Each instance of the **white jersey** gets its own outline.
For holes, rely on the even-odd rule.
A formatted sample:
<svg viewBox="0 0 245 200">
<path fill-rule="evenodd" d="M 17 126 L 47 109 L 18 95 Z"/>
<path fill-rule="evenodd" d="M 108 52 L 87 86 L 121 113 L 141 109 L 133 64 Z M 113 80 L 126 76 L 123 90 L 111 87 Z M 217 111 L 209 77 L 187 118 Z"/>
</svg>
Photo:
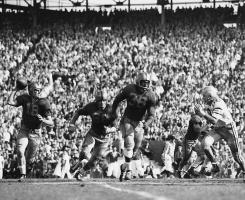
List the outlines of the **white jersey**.
<svg viewBox="0 0 245 200">
<path fill-rule="evenodd" d="M 213 103 L 212 104 L 209 108 L 209 109 L 211 116 L 218 120 L 216 124 L 214 125 L 217 127 L 228 125 L 228 124 L 233 123 L 232 115 L 231 114 L 228 108 L 225 103 L 222 99 L 218 99 Z"/>
<path fill-rule="evenodd" d="M 165 144 L 165 147 L 162 154 L 164 156 L 168 155 L 172 158 L 174 158 L 175 146 L 175 142 L 173 143 L 167 141 Z"/>
</svg>

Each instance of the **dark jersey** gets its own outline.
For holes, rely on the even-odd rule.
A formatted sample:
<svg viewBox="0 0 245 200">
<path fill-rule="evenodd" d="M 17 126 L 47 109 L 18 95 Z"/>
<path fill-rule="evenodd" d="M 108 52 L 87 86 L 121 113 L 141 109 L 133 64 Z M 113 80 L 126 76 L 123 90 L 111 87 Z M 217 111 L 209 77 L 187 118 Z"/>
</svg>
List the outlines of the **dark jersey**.
<svg viewBox="0 0 245 200">
<path fill-rule="evenodd" d="M 124 100 L 125 98 L 127 101 L 127 105 L 124 114 L 124 116 L 134 121 L 141 121 L 146 113 L 147 110 L 148 116 L 146 117 L 151 117 L 154 115 L 156 103 L 156 99 L 155 95 L 151 90 L 147 90 L 143 93 L 141 92 L 136 84 L 130 84 L 121 90 L 114 101 L 113 106 L 114 109 L 118 103 Z"/>
<path fill-rule="evenodd" d="M 193 116 L 191 120 L 190 119 L 189 124 L 187 132 L 185 136 L 185 139 L 188 140 L 197 140 L 199 137 L 201 133 L 201 119 L 199 117 Z M 198 123 L 200 124 L 195 124 Z"/>
<path fill-rule="evenodd" d="M 26 128 L 33 129 L 38 129 L 41 127 L 41 123 L 37 116 L 39 114 L 43 117 L 45 118 L 51 115 L 51 113 L 50 104 L 48 100 L 44 98 L 42 98 L 35 100 L 29 95 L 28 94 L 24 94 L 22 95 L 21 95 L 16 98 L 17 102 L 17 106 L 22 106 L 23 108 L 22 119 L 22 123 Z"/>
<path fill-rule="evenodd" d="M 89 103 L 82 108 L 81 108 L 77 111 L 79 115 L 85 115 L 90 116 L 92 120 L 92 124 L 91 127 L 92 131 L 90 131 L 90 134 L 93 136 L 101 138 L 107 134 L 106 131 L 106 126 L 111 126 L 114 120 L 108 115 L 110 107 L 108 106 L 104 109 L 102 109 L 98 107 L 96 102 L 92 102 L 90 103 Z"/>
<path fill-rule="evenodd" d="M 188 140 L 197 140 L 199 137 L 201 133 L 200 131 L 196 131 L 192 126 L 193 125 L 189 124 L 189 127 L 185 136 L 185 139 Z"/>
<path fill-rule="evenodd" d="M 190 130 L 188 129 L 186 136 L 185 134 L 185 139 L 188 140 L 197 140 L 200 134 L 200 132 L 196 132 L 192 130 Z"/>
</svg>

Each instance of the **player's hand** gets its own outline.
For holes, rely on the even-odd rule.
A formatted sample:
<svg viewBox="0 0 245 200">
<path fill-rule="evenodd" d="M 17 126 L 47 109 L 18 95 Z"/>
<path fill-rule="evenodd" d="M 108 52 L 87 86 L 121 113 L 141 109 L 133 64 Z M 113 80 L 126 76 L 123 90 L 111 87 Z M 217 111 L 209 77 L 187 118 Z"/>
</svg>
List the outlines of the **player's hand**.
<svg viewBox="0 0 245 200">
<path fill-rule="evenodd" d="M 206 114 L 201 105 L 197 104 L 196 106 L 195 104 L 195 113 L 201 117 L 205 115 Z"/>
<path fill-rule="evenodd" d="M 141 120 L 135 129 L 136 132 L 140 133 L 144 133 L 144 124 Z"/>
<path fill-rule="evenodd" d="M 39 114 L 36 115 L 36 116 L 40 122 L 43 122 L 44 118 Z"/>
<path fill-rule="evenodd" d="M 74 124 L 70 124 L 68 128 L 68 130 L 71 134 L 72 133 L 76 131 L 76 126 Z"/>
<path fill-rule="evenodd" d="M 18 78 L 15 82 L 15 83 L 14 87 L 16 91 L 24 90 L 27 86 L 28 84 L 26 79 L 22 78 Z"/>
</svg>

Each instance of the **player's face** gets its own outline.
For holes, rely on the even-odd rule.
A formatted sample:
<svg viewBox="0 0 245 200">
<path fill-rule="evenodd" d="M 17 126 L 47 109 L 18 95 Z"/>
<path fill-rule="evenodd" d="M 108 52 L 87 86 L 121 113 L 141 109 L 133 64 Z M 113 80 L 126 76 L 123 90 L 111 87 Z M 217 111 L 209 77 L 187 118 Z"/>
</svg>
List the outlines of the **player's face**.
<svg viewBox="0 0 245 200">
<path fill-rule="evenodd" d="M 145 80 L 141 80 L 140 82 L 140 86 L 147 89 L 148 87 L 149 89 L 150 81 L 146 80 Z"/>
<path fill-rule="evenodd" d="M 99 108 L 105 109 L 104 108 L 106 107 L 107 103 L 108 102 L 104 99 L 99 101 L 98 100 L 98 104 Z"/>
<path fill-rule="evenodd" d="M 212 99 L 210 95 L 205 94 L 204 96 L 203 94 L 203 100 L 204 104 L 211 105 L 212 101 Z"/>
<path fill-rule="evenodd" d="M 31 96 L 35 98 L 38 98 L 40 96 L 41 90 L 42 89 L 33 88 L 31 92 Z"/>
<path fill-rule="evenodd" d="M 193 130 L 196 132 L 200 132 L 202 127 L 202 122 L 194 122 L 193 125 Z"/>
</svg>

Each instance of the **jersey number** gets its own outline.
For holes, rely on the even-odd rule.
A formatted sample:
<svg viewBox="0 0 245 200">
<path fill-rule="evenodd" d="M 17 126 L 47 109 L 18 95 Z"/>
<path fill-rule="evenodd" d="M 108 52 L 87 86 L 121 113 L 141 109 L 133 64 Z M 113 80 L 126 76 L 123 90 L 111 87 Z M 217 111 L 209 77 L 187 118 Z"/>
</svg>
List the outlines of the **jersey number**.
<svg viewBox="0 0 245 200">
<path fill-rule="evenodd" d="M 144 96 L 138 96 L 135 94 L 130 94 L 129 100 L 128 102 L 130 106 L 135 106 L 136 108 L 140 108 L 146 106 L 147 98 Z"/>
<path fill-rule="evenodd" d="M 27 108 L 28 114 L 34 116 L 38 114 L 38 105 L 34 103 L 30 104 L 32 103 L 28 103 L 27 106 Z"/>
</svg>

